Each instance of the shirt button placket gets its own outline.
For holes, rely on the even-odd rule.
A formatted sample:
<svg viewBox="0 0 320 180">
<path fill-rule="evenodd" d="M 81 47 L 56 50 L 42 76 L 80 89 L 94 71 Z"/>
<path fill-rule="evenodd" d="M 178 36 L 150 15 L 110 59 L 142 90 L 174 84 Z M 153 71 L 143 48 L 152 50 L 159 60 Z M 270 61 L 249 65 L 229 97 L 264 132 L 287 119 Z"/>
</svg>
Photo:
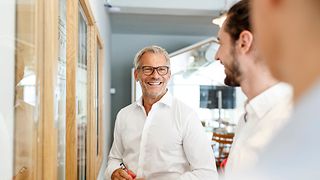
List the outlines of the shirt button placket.
<svg viewBox="0 0 320 180">
<path fill-rule="evenodd" d="M 148 116 L 147 115 L 146 119 L 142 133 L 141 137 L 140 150 L 139 160 L 138 165 L 137 176 L 139 177 L 143 177 L 144 172 L 143 171 L 143 167 L 145 159 L 145 153 L 147 142 L 148 135 L 150 123 L 151 119 L 152 109 L 151 109 Z"/>
</svg>

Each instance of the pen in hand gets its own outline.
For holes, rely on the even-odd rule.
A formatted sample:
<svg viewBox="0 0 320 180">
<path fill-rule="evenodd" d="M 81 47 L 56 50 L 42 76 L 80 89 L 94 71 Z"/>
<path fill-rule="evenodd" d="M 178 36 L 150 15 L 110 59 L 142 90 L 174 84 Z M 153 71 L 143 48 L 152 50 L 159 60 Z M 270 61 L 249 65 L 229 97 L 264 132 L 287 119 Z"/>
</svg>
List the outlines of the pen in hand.
<svg viewBox="0 0 320 180">
<path fill-rule="evenodd" d="M 125 171 L 134 179 L 136 178 L 136 176 L 131 170 L 127 169 L 127 168 L 124 163 L 121 163 L 120 165 L 121 169 Z"/>
</svg>

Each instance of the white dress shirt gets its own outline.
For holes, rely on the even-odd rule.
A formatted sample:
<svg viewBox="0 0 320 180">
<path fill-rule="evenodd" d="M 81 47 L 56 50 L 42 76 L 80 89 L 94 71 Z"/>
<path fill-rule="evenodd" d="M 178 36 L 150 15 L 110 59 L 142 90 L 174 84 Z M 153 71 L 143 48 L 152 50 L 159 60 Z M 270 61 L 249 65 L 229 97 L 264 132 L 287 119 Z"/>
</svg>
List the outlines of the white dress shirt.
<svg viewBox="0 0 320 180">
<path fill-rule="evenodd" d="M 283 83 L 279 83 L 269 88 L 248 102 L 245 106 L 246 113 L 239 121 L 230 153 L 228 159 L 225 171 L 226 180 L 230 174 L 236 174 L 252 167 L 256 164 L 259 159 L 260 153 L 277 132 L 286 124 L 292 108 L 292 97 L 293 93 L 290 85 Z"/>
<path fill-rule="evenodd" d="M 316 180 L 320 179 L 320 168 L 319 164 L 320 160 L 320 145 L 319 141 L 320 123 L 320 79 L 298 102 L 295 106 L 293 113 L 287 125 L 274 139 L 261 154 L 261 159 L 257 165 L 249 171 L 244 172 L 241 176 L 242 179 L 277 180 L 300 180 L 304 179 L 309 180 Z"/>
<path fill-rule="evenodd" d="M 194 179 L 203 180 L 209 179 L 211 180 L 218 179 L 214 156 L 208 139 L 195 112 L 190 108 L 181 102 L 174 98 L 167 92 L 158 102 L 153 105 L 147 116 L 142 103 L 142 97 L 136 102 L 120 110 L 117 116 L 114 133 L 114 141 L 109 156 L 109 160 L 106 175 L 109 179 L 114 170 L 118 169 L 121 162 L 124 162 L 128 168 L 137 174 L 137 178 L 143 177 L 149 180 L 175 180 L 179 179 L 184 180 Z"/>
</svg>

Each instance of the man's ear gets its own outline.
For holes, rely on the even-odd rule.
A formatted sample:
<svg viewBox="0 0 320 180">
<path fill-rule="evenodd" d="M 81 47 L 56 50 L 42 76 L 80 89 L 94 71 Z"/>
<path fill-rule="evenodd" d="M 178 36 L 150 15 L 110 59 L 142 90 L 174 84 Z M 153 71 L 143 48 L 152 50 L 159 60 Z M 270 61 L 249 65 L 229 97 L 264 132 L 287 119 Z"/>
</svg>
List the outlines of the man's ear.
<svg viewBox="0 0 320 180">
<path fill-rule="evenodd" d="M 134 71 L 134 75 L 135 81 L 138 81 L 138 70 L 136 68 Z"/>
<path fill-rule="evenodd" d="M 238 46 L 241 52 L 243 53 L 247 53 L 251 50 L 253 43 L 253 34 L 249 31 L 245 30 L 241 32 L 239 36 L 238 42 Z"/>
</svg>

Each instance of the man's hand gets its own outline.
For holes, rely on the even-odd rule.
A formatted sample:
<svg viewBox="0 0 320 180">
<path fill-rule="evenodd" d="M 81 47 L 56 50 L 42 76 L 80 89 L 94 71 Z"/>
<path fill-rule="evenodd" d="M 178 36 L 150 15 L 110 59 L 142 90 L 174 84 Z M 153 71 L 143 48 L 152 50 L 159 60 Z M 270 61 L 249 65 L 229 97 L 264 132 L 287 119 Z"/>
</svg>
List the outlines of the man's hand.
<svg viewBox="0 0 320 180">
<path fill-rule="evenodd" d="M 113 180 L 133 180 L 133 179 L 126 171 L 121 169 L 120 167 L 119 169 L 117 169 L 112 173 L 111 178 Z"/>
<path fill-rule="evenodd" d="M 136 174 L 131 171 L 132 170 L 127 169 L 125 170 L 132 178 L 133 179 L 135 180 L 136 178 Z"/>
</svg>

